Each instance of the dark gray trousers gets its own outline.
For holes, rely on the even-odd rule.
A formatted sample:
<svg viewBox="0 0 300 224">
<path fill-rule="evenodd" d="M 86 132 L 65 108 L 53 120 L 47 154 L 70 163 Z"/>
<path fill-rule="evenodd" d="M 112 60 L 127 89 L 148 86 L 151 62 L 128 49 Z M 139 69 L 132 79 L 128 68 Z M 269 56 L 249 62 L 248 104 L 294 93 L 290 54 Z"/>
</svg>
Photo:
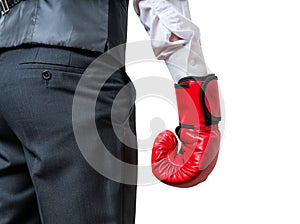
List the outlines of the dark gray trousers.
<svg viewBox="0 0 300 224">
<path fill-rule="evenodd" d="M 82 156 L 75 139 L 72 126 L 72 103 L 76 86 L 84 70 L 98 55 L 92 52 L 41 46 L 29 46 L 0 51 L 0 224 L 33 224 L 37 223 L 54 224 L 102 224 L 133 224 L 135 218 L 136 186 L 118 183 L 101 175 L 92 168 Z M 120 70 L 114 73 L 104 91 L 99 93 L 95 110 L 97 127 L 101 127 L 99 134 L 109 151 L 117 158 L 132 164 L 137 164 L 137 151 L 133 147 L 129 147 L 122 143 L 115 134 L 110 122 L 110 112 L 114 98 L 120 89 L 130 81 L 128 77 L 124 71 Z M 134 108 L 129 115 L 131 129 L 135 134 L 135 113 Z"/>
</svg>

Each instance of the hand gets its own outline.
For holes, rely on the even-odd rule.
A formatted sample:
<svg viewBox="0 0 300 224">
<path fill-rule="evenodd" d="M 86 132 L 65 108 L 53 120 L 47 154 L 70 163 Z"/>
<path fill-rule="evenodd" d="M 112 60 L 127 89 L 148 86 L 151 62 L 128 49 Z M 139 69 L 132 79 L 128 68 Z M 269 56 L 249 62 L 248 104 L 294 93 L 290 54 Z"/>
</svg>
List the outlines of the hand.
<svg viewBox="0 0 300 224">
<path fill-rule="evenodd" d="M 158 179 L 167 184 L 178 187 L 190 187 L 205 181 L 208 176 L 212 171 L 217 161 L 220 143 L 220 132 L 218 126 L 220 119 L 220 106 L 217 79 L 215 75 L 209 75 L 205 77 L 186 77 L 181 79 L 177 85 L 175 85 L 180 125 L 176 128 L 176 132 L 182 144 L 178 151 L 178 142 L 173 132 L 167 130 L 160 133 L 155 140 L 152 152 L 152 172 Z"/>
</svg>

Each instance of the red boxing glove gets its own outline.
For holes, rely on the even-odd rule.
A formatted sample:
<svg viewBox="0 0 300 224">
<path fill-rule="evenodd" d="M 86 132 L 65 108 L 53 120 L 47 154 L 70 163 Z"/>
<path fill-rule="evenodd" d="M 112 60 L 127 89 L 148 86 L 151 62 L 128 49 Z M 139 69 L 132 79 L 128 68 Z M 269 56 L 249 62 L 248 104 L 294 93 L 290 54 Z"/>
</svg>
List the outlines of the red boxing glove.
<svg viewBox="0 0 300 224">
<path fill-rule="evenodd" d="M 180 150 L 178 150 L 177 140 L 173 132 L 167 130 L 160 133 L 155 140 L 152 151 L 152 172 L 158 179 L 167 184 L 178 187 L 190 187 L 200 183 L 206 180 L 208 176 L 212 171 L 217 161 L 220 144 L 220 132 L 218 126 L 220 119 L 221 121 L 219 96 L 217 78 L 214 74 L 203 77 L 186 77 L 181 79 L 175 86 L 178 110 L 179 118 L 179 125 L 175 131 L 182 143 Z"/>
</svg>

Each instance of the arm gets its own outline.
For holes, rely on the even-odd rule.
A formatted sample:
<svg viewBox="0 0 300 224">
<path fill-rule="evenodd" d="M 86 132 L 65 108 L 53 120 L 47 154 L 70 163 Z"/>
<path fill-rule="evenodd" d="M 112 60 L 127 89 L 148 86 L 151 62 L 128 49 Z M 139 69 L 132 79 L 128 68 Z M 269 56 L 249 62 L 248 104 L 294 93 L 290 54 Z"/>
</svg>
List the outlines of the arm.
<svg viewBox="0 0 300 224">
<path fill-rule="evenodd" d="M 146 30 L 150 36 L 153 50 L 155 55 L 158 59 L 165 60 L 166 63 L 175 83 L 175 89 L 179 119 L 179 125 L 175 130 L 178 137 L 181 142 L 180 150 L 177 149 L 178 145 L 178 141 L 173 132 L 167 130 L 160 133 L 155 139 L 152 150 L 152 172 L 158 179 L 167 184 L 178 187 L 190 187 L 205 181 L 214 168 L 216 164 L 218 156 L 221 138 L 218 124 L 221 118 L 217 78 L 214 74 L 208 75 L 201 47 L 199 30 L 197 26 L 191 22 L 187 0 L 134 0 L 135 9 Z"/>
<path fill-rule="evenodd" d="M 187 76 L 203 76 L 207 75 L 207 71 L 201 47 L 199 30 L 197 26 L 191 22 L 189 9 L 187 0 L 134 0 L 134 8 L 152 41 L 152 46 L 156 57 L 161 60 L 165 60 L 166 63 L 175 83 L 181 78 Z"/>
</svg>

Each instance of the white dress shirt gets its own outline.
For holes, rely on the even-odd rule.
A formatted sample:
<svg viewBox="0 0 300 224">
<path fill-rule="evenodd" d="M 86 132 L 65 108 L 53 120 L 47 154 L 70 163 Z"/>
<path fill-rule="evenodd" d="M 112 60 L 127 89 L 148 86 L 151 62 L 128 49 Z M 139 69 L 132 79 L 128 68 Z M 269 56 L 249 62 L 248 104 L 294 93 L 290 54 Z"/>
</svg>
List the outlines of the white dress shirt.
<svg viewBox="0 0 300 224">
<path fill-rule="evenodd" d="M 151 38 L 153 50 L 156 57 L 161 60 L 165 60 L 174 81 L 177 83 L 180 78 L 188 76 L 204 76 L 208 74 L 201 47 L 199 28 L 191 21 L 188 0 L 140 0 L 139 5 L 140 13 L 139 17 L 146 30 Z M 172 43 L 169 39 L 172 33 L 181 38 L 181 40 L 177 40 Z"/>
</svg>

